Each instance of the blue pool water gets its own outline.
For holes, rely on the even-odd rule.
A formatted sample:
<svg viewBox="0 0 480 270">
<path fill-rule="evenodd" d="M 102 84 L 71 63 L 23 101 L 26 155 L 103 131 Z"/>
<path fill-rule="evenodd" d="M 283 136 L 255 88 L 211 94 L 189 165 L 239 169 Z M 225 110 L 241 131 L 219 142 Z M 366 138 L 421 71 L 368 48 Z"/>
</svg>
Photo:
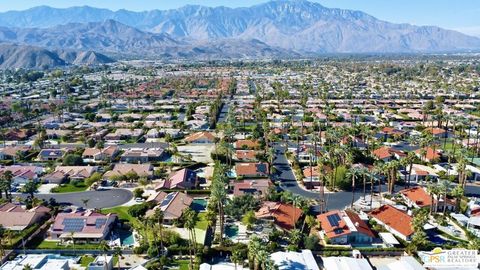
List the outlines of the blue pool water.
<svg viewBox="0 0 480 270">
<path fill-rule="evenodd" d="M 239 230 L 238 225 L 227 225 L 225 228 L 225 234 L 228 238 L 233 239 L 237 237 L 238 235 Z"/>
<path fill-rule="evenodd" d="M 134 237 L 132 232 L 128 231 L 120 231 L 118 232 L 121 242 L 121 244 L 124 246 L 129 246 L 134 245 L 135 242 Z"/>
<path fill-rule="evenodd" d="M 202 198 L 195 198 L 192 203 L 190 207 L 195 211 L 198 212 L 202 212 L 206 210 L 207 204 L 208 203 L 206 199 Z"/>
</svg>

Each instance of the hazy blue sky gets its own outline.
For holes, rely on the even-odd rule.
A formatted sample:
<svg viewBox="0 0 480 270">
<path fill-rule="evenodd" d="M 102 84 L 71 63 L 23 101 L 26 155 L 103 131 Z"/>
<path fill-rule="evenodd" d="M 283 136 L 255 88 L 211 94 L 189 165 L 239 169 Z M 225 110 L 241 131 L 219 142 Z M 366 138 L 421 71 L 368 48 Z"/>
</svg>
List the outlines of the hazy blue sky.
<svg viewBox="0 0 480 270">
<path fill-rule="evenodd" d="M 381 19 L 393 22 L 406 23 L 410 23 L 420 25 L 436 25 L 446 28 L 458 30 L 470 34 L 480 36 L 480 0 L 312 0 L 325 6 L 340 8 L 360 10 Z M 40 5 L 46 5 L 56 7 L 67 7 L 83 5 L 113 9 L 113 10 L 122 9 L 134 10 L 169 9 L 178 7 L 189 4 L 196 4 L 210 6 L 227 6 L 231 7 L 248 6 L 268 1 L 266 0 L 155 0 L 15 0 L 0 0 L 0 11 L 15 10 L 20 10 Z"/>
</svg>

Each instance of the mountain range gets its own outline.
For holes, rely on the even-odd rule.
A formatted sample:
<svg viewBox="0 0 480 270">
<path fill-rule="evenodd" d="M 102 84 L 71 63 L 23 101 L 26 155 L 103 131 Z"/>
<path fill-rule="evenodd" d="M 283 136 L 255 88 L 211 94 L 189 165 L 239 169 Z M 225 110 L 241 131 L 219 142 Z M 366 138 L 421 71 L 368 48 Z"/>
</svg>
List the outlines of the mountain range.
<svg viewBox="0 0 480 270">
<path fill-rule="evenodd" d="M 120 58 L 125 56 L 151 58 L 188 58 L 202 59 L 225 58 L 290 58 L 320 55 L 326 53 L 423 53 L 480 51 L 480 39 L 454 31 L 432 26 L 416 26 L 408 24 L 395 24 L 380 20 L 363 12 L 325 7 L 319 4 L 301 0 L 278 0 L 243 8 L 211 7 L 191 5 L 171 10 L 156 10 L 141 12 L 122 10 L 114 11 L 89 7 L 76 7 L 61 9 L 42 6 L 22 11 L 12 11 L 0 13 L 0 42 L 25 46 L 33 46 L 54 50 L 95 51 L 99 55 L 103 54 Z"/>
</svg>

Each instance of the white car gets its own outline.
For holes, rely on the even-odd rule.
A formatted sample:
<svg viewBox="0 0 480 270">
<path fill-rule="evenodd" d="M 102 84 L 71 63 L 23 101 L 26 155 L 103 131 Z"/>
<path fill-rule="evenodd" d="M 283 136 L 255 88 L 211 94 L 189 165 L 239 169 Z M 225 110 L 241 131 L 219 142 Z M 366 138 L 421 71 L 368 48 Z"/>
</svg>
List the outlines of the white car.
<svg viewBox="0 0 480 270">
<path fill-rule="evenodd" d="M 146 202 L 145 201 L 145 199 L 140 197 L 136 197 L 138 198 L 135 198 L 135 202 L 140 203 Z"/>
</svg>

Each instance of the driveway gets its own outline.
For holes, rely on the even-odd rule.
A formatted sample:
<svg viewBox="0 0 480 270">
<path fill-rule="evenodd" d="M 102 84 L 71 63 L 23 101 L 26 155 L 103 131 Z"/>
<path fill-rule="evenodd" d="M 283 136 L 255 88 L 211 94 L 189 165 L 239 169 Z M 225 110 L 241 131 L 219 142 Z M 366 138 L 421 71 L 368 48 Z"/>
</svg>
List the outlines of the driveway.
<svg viewBox="0 0 480 270">
<path fill-rule="evenodd" d="M 112 189 L 110 190 L 93 191 L 89 191 L 70 193 L 63 193 L 41 194 L 36 194 L 35 197 L 37 198 L 44 199 L 48 201 L 51 198 L 53 198 L 59 203 L 71 204 L 77 206 L 84 207 L 83 200 L 88 199 L 88 208 L 109 208 L 119 206 L 124 204 L 130 201 L 134 197 L 131 191 L 123 189 Z M 25 198 L 29 195 L 26 194 L 14 194 L 14 196 Z"/>
</svg>

